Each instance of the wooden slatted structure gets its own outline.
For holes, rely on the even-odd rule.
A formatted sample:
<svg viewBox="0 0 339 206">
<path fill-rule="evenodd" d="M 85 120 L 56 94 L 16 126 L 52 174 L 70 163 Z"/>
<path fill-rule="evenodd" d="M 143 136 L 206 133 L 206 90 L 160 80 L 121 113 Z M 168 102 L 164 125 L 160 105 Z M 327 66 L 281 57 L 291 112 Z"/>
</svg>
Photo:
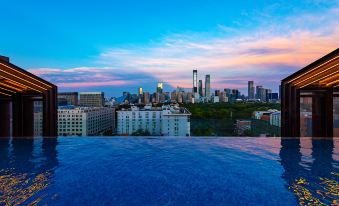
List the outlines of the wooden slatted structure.
<svg viewBox="0 0 339 206">
<path fill-rule="evenodd" d="M 337 49 L 309 65 L 288 77 L 282 80 L 282 122 L 282 137 L 300 137 L 300 98 L 306 96 L 312 97 L 312 136 L 331 137 L 333 136 L 333 97 L 339 88 L 339 48 Z"/>
<path fill-rule="evenodd" d="M 33 102 L 36 101 L 43 101 L 43 136 L 57 136 L 57 87 L 50 83 L 28 72 L 9 62 L 9 58 L 0 56 L 0 136 L 6 136 L 10 135 L 10 127 L 12 126 L 12 136 L 33 136 L 34 132 L 34 125 Z"/>
</svg>

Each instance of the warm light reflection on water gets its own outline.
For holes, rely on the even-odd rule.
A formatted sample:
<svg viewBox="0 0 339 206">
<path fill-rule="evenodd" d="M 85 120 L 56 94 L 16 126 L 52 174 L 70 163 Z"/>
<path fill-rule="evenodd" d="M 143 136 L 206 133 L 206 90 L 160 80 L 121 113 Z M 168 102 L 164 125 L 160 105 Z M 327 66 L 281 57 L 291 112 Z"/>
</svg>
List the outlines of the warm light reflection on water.
<svg viewBox="0 0 339 206">
<path fill-rule="evenodd" d="M 22 174 L 14 172 L 14 169 L 10 169 L 8 170 L 0 170 L 0 205 L 13 206 L 22 204 L 27 205 L 35 205 L 39 203 L 43 197 L 47 195 L 41 191 L 48 187 L 51 174 L 47 172 L 39 174 L 34 175 L 30 175 L 26 173 L 22 173 Z"/>
<path fill-rule="evenodd" d="M 304 138 L 296 139 L 266 138 L 241 138 L 237 137 L 221 138 L 204 137 L 200 138 L 190 137 L 176 138 L 156 137 L 148 138 L 116 137 L 112 138 L 104 137 L 61 137 L 56 139 L 51 138 L 21 139 L 0 138 L 0 206 L 21 205 L 206 205 L 339 205 L 339 166 L 338 162 L 339 150 L 339 138 L 327 139 Z"/>
<path fill-rule="evenodd" d="M 330 173 L 333 175 L 333 179 L 319 177 L 319 180 L 316 182 L 310 182 L 303 178 L 299 178 L 295 180 L 295 181 L 289 188 L 297 197 L 300 205 L 304 206 L 309 205 L 339 205 L 339 185 L 338 180 L 334 179 L 339 175 L 336 173 Z"/>
</svg>

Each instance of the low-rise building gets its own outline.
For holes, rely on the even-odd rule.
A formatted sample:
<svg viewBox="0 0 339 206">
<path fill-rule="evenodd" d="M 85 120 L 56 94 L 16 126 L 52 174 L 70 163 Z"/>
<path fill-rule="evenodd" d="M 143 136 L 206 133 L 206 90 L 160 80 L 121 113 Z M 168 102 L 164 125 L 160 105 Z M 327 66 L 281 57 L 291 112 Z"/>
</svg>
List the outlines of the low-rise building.
<svg viewBox="0 0 339 206">
<path fill-rule="evenodd" d="M 150 105 L 146 105 L 145 107 L 141 109 L 133 105 L 130 109 L 124 109 L 117 112 L 117 134 L 122 135 L 131 135 L 139 130 L 147 131 L 153 136 L 190 136 L 190 114 L 187 109 L 183 108 L 175 107 L 171 106 L 155 107 L 151 107 Z"/>
<path fill-rule="evenodd" d="M 251 120 L 237 120 L 236 123 L 236 133 L 239 135 L 244 135 L 246 131 L 251 131 L 251 122 L 252 124 Z"/>
<path fill-rule="evenodd" d="M 262 119 L 263 117 L 264 116 L 268 116 L 269 118 L 270 114 L 271 114 L 275 112 L 278 112 L 278 110 L 274 109 L 270 109 L 266 111 L 254 111 L 252 115 L 254 119 Z"/>
<path fill-rule="evenodd" d="M 42 136 L 43 132 L 43 113 L 41 112 L 34 112 L 34 136 Z"/>
<path fill-rule="evenodd" d="M 43 102 L 39 101 L 34 101 L 34 105 L 33 109 L 34 113 L 33 112 L 34 118 L 34 136 L 42 136 L 43 134 Z"/>
<path fill-rule="evenodd" d="M 213 99 L 213 103 L 219 103 L 219 96 L 214 96 Z"/>
<path fill-rule="evenodd" d="M 269 109 L 271 110 L 263 111 L 257 111 L 253 112 L 253 115 L 251 129 L 252 135 L 257 136 L 280 136 L 281 129 L 280 116 L 280 111 L 273 109 Z"/>
<path fill-rule="evenodd" d="M 114 130 L 115 118 L 115 109 L 107 107 L 78 107 L 68 106 L 66 107 L 59 107 L 58 112 L 58 135 L 63 136 L 89 136 L 100 135 L 105 132 Z"/>
<path fill-rule="evenodd" d="M 279 111 L 275 112 L 274 112 L 270 114 L 270 124 L 278 127 L 281 127 L 281 112 Z"/>
</svg>

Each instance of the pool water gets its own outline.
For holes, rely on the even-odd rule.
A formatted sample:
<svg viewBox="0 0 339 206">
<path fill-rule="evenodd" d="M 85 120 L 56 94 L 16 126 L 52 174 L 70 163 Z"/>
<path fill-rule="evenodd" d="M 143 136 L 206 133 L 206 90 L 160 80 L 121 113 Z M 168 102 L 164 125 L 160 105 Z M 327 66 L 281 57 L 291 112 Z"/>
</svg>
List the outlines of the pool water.
<svg viewBox="0 0 339 206">
<path fill-rule="evenodd" d="M 316 204 L 335 205 L 339 204 L 339 145 L 339 139 L 323 140 L 308 138 L 295 139 L 265 138 L 241 138 L 237 137 L 219 138 L 201 138 L 187 137 L 183 138 L 101 137 L 60 137 L 58 138 L 11 139 L 6 138 L 0 139 L 0 205 L 152 205 L 299 205 Z"/>
</svg>

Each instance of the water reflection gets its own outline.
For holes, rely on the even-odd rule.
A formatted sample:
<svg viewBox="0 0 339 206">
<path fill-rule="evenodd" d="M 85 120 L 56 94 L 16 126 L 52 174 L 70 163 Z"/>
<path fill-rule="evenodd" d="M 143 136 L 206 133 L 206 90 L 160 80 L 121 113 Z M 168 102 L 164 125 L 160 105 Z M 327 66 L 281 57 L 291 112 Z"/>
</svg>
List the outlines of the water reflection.
<svg viewBox="0 0 339 206">
<path fill-rule="evenodd" d="M 308 161 L 303 160 L 301 149 L 301 141 L 310 141 L 307 139 L 300 138 L 302 139 L 281 139 L 281 149 L 279 154 L 281 163 L 284 169 L 283 178 L 286 181 L 288 189 L 294 193 L 300 205 L 337 205 L 339 196 L 339 182 L 338 184 L 339 177 L 334 167 L 338 163 L 333 158 L 334 142 L 330 139 L 323 140 L 312 138 L 311 157 L 307 159 Z"/>
<path fill-rule="evenodd" d="M 200 194 L 202 199 L 211 198 L 211 203 L 218 203 L 231 200 L 241 195 L 244 204 L 258 193 L 276 194 L 275 200 L 280 199 L 290 203 L 294 201 L 293 196 L 287 190 L 291 191 L 300 205 L 338 205 L 339 187 L 338 160 L 338 147 L 333 140 L 304 139 L 252 138 L 215 139 L 205 138 L 194 140 L 187 138 L 176 139 L 110 138 L 80 138 L 59 139 L 49 138 L 27 139 L 18 139 L 0 138 L 0 205 L 29 205 L 49 203 L 71 205 L 67 203 L 92 201 L 93 205 L 104 200 L 108 201 L 142 203 L 146 200 L 153 200 L 159 194 L 153 191 L 165 191 L 167 195 L 164 199 L 177 198 L 180 192 L 182 200 L 197 198 Z M 64 167 L 59 167 L 57 182 L 53 182 L 56 178 L 55 171 L 59 164 L 58 156 L 62 158 Z M 258 168 L 268 169 L 261 178 L 261 182 L 253 177 L 259 174 Z M 284 170 L 280 179 L 281 165 Z M 276 162 L 279 153 L 280 164 Z M 236 180 L 235 184 L 230 184 L 231 180 Z M 286 183 L 286 191 L 281 182 Z M 241 193 L 245 186 L 247 192 Z M 269 195 L 263 195 L 270 201 Z M 143 190 L 150 187 L 154 190 Z M 210 190 L 215 196 L 211 197 Z M 71 154 L 73 158 L 69 160 Z M 224 190 L 229 188 L 233 190 Z M 224 194 L 233 194 L 228 196 Z"/>
<path fill-rule="evenodd" d="M 31 138 L 0 138 L 0 153 L 1 157 L 0 166 L 0 205 L 35 205 L 41 201 L 44 197 L 48 196 L 45 192 L 45 190 L 51 183 L 54 171 L 58 164 L 57 152 L 56 148 L 58 143 L 56 138 L 35 139 Z"/>
</svg>

